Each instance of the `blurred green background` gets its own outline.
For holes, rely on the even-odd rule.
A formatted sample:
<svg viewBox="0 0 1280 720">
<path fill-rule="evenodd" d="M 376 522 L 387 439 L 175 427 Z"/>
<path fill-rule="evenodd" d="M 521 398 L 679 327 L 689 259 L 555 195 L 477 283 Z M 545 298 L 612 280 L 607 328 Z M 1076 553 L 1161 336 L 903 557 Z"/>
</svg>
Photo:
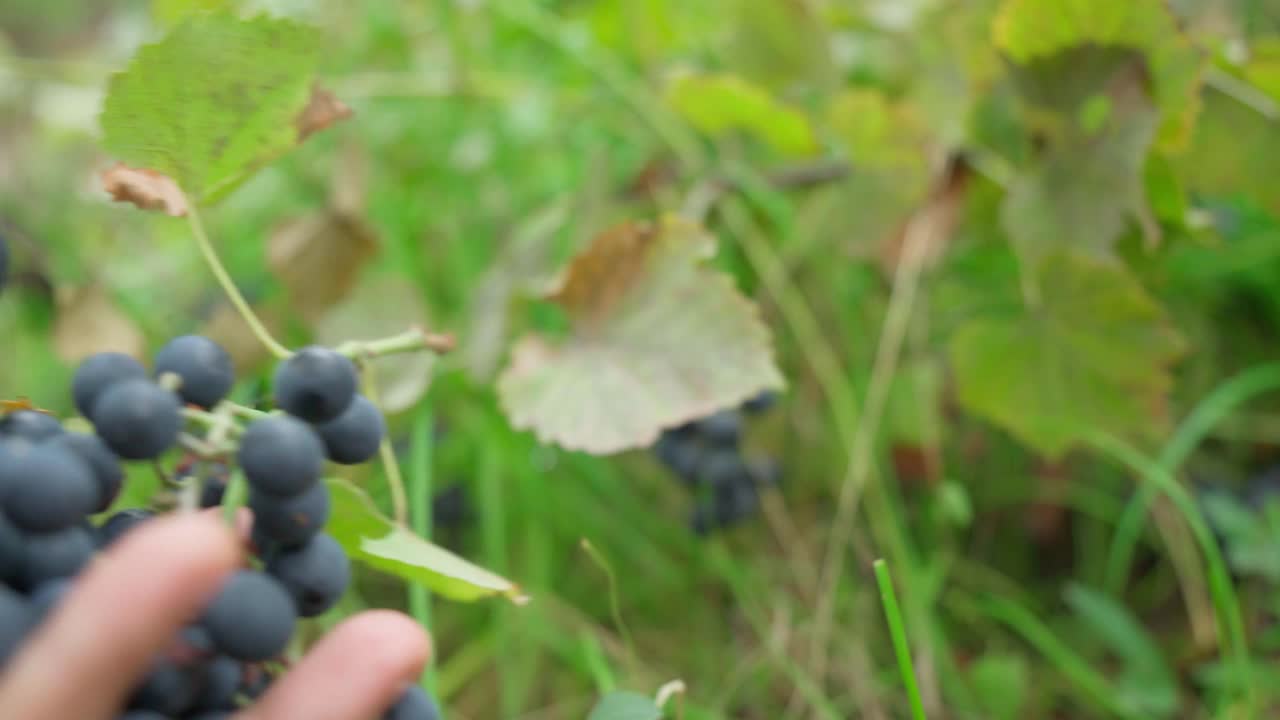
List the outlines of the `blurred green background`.
<svg viewBox="0 0 1280 720">
<path fill-rule="evenodd" d="M 895 575 L 924 709 L 930 718 L 1262 718 L 1280 714 L 1280 507 L 1280 321 L 1280 3 L 1270 0 L 364 0 L 245 1 L 237 6 L 313 22 L 326 36 L 321 80 L 355 115 L 312 138 L 203 215 L 239 287 L 290 345 L 393 333 L 414 322 L 458 337 L 458 350 L 438 361 L 387 360 L 381 374 L 401 458 L 442 492 L 434 539 L 522 584 L 531 604 L 433 602 L 430 620 L 439 650 L 431 681 L 453 718 L 580 718 L 614 688 L 650 694 L 677 678 L 688 690 L 667 706 L 668 717 L 765 719 L 910 717 L 870 563 L 883 556 Z M 244 373 L 239 398 L 258 399 L 268 360 L 224 302 L 183 222 L 108 201 L 96 175 L 113 161 L 100 147 L 97 117 L 108 77 L 192 2 L 6 0 L 0 8 L 0 231 L 13 246 L 16 273 L 0 310 L 0 394 L 71 415 L 67 382 L 78 358 L 107 347 L 145 355 L 171 335 L 203 330 L 228 345 Z M 692 496 L 644 450 L 600 458 L 541 445 L 506 421 L 493 384 L 516 336 L 565 324 L 536 294 L 570 256 L 611 225 L 670 212 L 697 215 L 720 241 L 714 263 L 760 306 L 788 385 L 776 408 L 749 425 L 747 452 L 779 459 L 784 478 L 751 521 L 704 538 L 689 530 Z M 340 611 L 405 603 L 398 582 L 367 572 Z M 383 503 L 388 495 L 379 470 L 353 473 Z M 150 489 L 139 478 L 128 500 L 140 502 Z M 609 570 L 581 548 L 587 538 Z"/>
</svg>

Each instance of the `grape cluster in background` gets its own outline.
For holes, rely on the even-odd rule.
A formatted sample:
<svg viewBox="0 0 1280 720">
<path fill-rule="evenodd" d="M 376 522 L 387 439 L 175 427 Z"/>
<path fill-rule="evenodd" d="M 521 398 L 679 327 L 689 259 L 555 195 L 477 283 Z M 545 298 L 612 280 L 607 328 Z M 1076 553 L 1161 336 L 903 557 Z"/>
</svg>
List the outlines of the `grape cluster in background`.
<svg viewBox="0 0 1280 720">
<path fill-rule="evenodd" d="M 775 459 L 767 457 L 751 457 L 744 455 L 742 446 L 744 423 L 768 410 L 777 402 L 774 392 L 765 392 L 743 403 L 739 408 L 722 410 L 708 416 L 665 431 L 652 448 L 657 459 L 693 493 L 695 502 L 689 525 L 697 535 L 705 535 L 734 526 L 754 516 L 759 509 L 762 489 L 777 485 L 781 478 L 781 467 Z"/>
<path fill-rule="evenodd" d="M 200 618 L 182 631 L 131 694 L 120 720 L 163 720 L 167 718 L 225 719 L 265 692 L 284 665 L 283 658 L 300 619 L 315 617 L 334 606 L 352 579 L 349 559 L 336 540 L 322 530 L 329 515 L 329 491 L 321 479 L 326 463 L 359 464 L 376 454 L 387 429 L 381 411 L 357 391 L 358 371 L 352 360 L 336 350 L 315 346 L 297 351 L 277 366 L 273 381 L 276 411 L 267 414 L 225 400 L 235 381 L 230 355 L 208 338 L 191 335 L 173 339 L 156 354 L 151 371 L 126 354 L 102 353 L 83 361 L 74 376 L 70 395 L 92 432 L 71 431 L 56 417 L 32 407 L 11 408 L 0 421 L 0 669 L 20 652 L 23 642 L 55 609 L 93 558 L 157 515 L 155 507 L 118 510 L 98 524 L 89 519 L 113 506 L 125 480 L 124 462 L 156 463 L 181 444 L 187 451 L 168 475 L 177 510 L 197 511 L 229 500 L 239 479 L 253 518 L 246 544 L 252 555 L 246 566 L 227 578 Z M 439 717 L 434 700 L 415 685 L 382 717 L 397 720 L 426 720 Z M 0 240 L 0 284 L 6 254 Z"/>
</svg>

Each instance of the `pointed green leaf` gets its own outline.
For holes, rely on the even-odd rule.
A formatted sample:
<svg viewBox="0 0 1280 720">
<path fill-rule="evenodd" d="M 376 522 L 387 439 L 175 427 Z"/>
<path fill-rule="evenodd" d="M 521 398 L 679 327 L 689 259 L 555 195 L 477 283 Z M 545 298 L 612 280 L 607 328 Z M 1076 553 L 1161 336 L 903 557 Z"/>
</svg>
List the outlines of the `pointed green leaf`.
<svg viewBox="0 0 1280 720">
<path fill-rule="evenodd" d="M 332 513 L 326 529 L 352 557 L 368 566 L 428 587 L 434 592 L 453 600 L 470 601 L 500 594 L 519 604 L 525 600 L 519 588 L 511 582 L 419 537 L 406 528 L 398 525 L 379 513 L 369 497 L 359 488 L 341 479 L 325 479 L 331 495 Z"/>
<path fill-rule="evenodd" d="M 542 441 L 602 455 L 651 444 L 663 429 L 741 402 L 763 390 L 782 387 L 782 377 L 773 362 L 770 335 L 753 304 L 736 290 L 730 277 L 702 266 L 714 250 L 714 239 L 700 227 L 680 219 L 666 219 L 659 224 L 628 223 L 601 234 L 569 264 L 549 299 L 561 306 L 570 322 L 570 336 L 558 342 L 536 334 L 521 338 L 498 382 L 499 395 L 512 425 L 519 429 L 533 429 Z"/>
<path fill-rule="evenodd" d="M 1121 265 L 1078 253 L 1056 253 L 1041 262 L 1030 281 L 1040 293 L 1037 306 L 1025 307 L 1015 278 L 989 284 L 989 294 L 1006 298 L 965 322 L 955 331 L 947 351 L 956 375 L 960 401 L 968 410 L 992 420 L 1041 453 L 1056 458 L 1095 431 L 1123 434 L 1149 434 L 1163 426 L 1172 378 L 1169 367 L 1182 353 L 1184 342 L 1168 322 L 1161 308 Z"/>
<path fill-rule="evenodd" d="M 737 76 L 726 74 L 684 74 L 676 77 L 667 88 L 666 99 L 669 105 L 699 131 L 715 136 L 732 131 L 741 131 L 752 135 L 765 142 L 779 153 L 797 155 L 813 153 L 817 145 L 808 121 L 800 111 L 777 100 L 767 90 Z"/>
<path fill-rule="evenodd" d="M 993 39 L 997 48 L 1015 62 L 1024 64 L 1082 46 L 1125 47 L 1140 51 L 1154 80 L 1156 101 L 1162 115 L 1159 136 L 1161 145 L 1168 148 L 1182 147 L 1188 139 L 1198 110 L 1204 58 L 1182 31 L 1166 0 L 1005 0 L 993 23 Z"/>
<path fill-rule="evenodd" d="M 187 194 L 198 201 L 207 200 L 244 180 L 248 175 L 296 145 L 300 136 L 294 120 L 306 105 L 319 50 L 319 36 L 313 29 L 290 21 L 262 17 L 244 21 L 227 12 L 191 15 L 159 42 L 141 48 L 125 71 L 111 78 L 100 119 L 104 147 L 129 165 L 156 170 L 175 179 Z"/>
<path fill-rule="evenodd" d="M 1129 610 L 1108 596 L 1073 582 L 1066 590 L 1066 600 L 1076 614 L 1094 631 L 1095 635 L 1123 660 L 1124 671 L 1118 683 L 1119 699 L 1143 717 L 1150 718 L 1167 717 L 1177 709 L 1178 691 L 1173 672 L 1165 661 L 1163 653 Z"/>
<path fill-rule="evenodd" d="M 637 693 L 625 691 L 616 691 L 603 697 L 591 711 L 588 720 L 659 720 L 662 716 L 662 711 L 651 698 Z"/>
<path fill-rule="evenodd" d="M 151 0 L 151 13 L 154 20 L 161 26 L 167 28 L 176 25 L 188 16 L 200 12 L 208 12 L 226 9 L 234 6 L 233 0 Z"/>
</svg>

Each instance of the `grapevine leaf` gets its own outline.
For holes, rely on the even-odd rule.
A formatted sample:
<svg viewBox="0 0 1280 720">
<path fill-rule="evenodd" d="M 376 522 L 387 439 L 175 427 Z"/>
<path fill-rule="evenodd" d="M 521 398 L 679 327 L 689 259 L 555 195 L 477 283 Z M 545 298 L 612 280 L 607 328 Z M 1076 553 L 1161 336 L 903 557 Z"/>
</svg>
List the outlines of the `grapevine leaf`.
<svg viewBox="0 0 1280 720">
<path fill-rule="evenodd" d="M 1005 0 L 993 22 L 993 37 L 996 47 L 1016 63 L 1022 64 L 1049 57 L 1069 49 L 1090 46 L 1131 48 L 1141 52 L 1153 80 L 1156 102 L 1162 115 L 1158 138 L 1164 148 L 1173 149 L 1185 146 L 1199 109 L 1200 86 L 1205 60 L 1179 27 L 1177 20 L 1165 0 L 1129 0 L 1125 2 L 1110 0 Z"/>
<path fill-rule="evenodd" d="M 159 42 L 141 48 L 125 71 L 112 77 L 100 118 L 105 148 L 130 165 L 148 168 L 173 178 L 196 201 L 207 201 L 242 182 L 253 172 L 290 149 L 300 140 L 295 118 L 308 103 L 314 67 L 318 59 L 319 37 L 314 29 L 285 20 L 262 17 L 244 21 L 227 12 L 192 14 Z"/>
<path fill-rule="evenodd" d="M 922 176 L 928 171 L 928 140 L 922 123 L 908 104 L 891 102 L 881 91 L 869 89 L 849 89 L 833 97 L 826 110 L 827 122 L 839 139 L 843 141 L 854 164 L 860 167 L 891 168 L 910 171 Z"/>
<path fill-rule="evenodd" d="M 733 131 L 741 131 L 757 137 L 781 154 L 802 155 L 812 153 L 817 145 L 807 119 L 801 112 L 780 102 L 766 90 L 738 76 L 727 74 L 683 74 L 676 77 L 666 89 L 666 102 L 695 128 L 710 135 L 717 135 Z"/>
<path fill-rule="evenodd" d="M 598 702 L 589 715 L 588 720 L 659 720 L 662 716 L 662 712 L 653 699 L 647 696 L 627 691 L 615 691 L 605 696 Z"/>
<path fill-rule="evenodd" d="M 714 251 L 714 238 L 697 225 L 668 218 L 659 224 L 627 223 L 597 236 L 588 248 L 573 259 L 548 298 L 562 307 L 570 322 L 569 336 L 558 343 L 537 334 L 519 340 L 497 386 L 505 409 L 514 427 L 534 430 L 541 440 L 601 455 L 651 444 L 663 429 L 743 401 L 765 389 L 782 387 L 783 381 L 772 360 L 769 334 L 754 306 L 734 289 L 731 278 L 700 266 Z"/>
<path fill-rule="evenodd" d="M 1125 65 L 1111 73 L 1105 93 L 1090 96 L 1103 99 L 1107 115 L 1092 132 L 1079 126 L 1080 116 L 1073 119 L 1036 163 L 1012 182 L 1002 208 L 1002 225 L 1021 250 L 1034 260 L 1058 247 L 1083 248 L 1102 254 L 1108 253 L 1132 216 L 1143 217 L 1147 214 L 1143 175 L 1144 163 L 1157 120 L 1142 90 L 1137 66 Z"/>
<path fill-rule="evenodd" d="M 332 513 L 326 529 L 352 557 L 373 568 L 428 587 L 434 592 L 454 600 L 471 601 L 500 594 L 519 604 L 526 601 L 519 588 L 511 582 L 417 536 L 379 513 L 368 496 L 361 489 L 342 479 L 326 479 L 332 502 Z"/>
<path fill-rule="evenodd" d="M 1048 257 L 1037 267 L 1035 281 L 1040 297 L 1037 305 L 1027 309 L 1018 301 L 1016 281 L 1003 289 L 1009 301 L 991 306 L 956 329 L 949 346 L 949 358 L 955 371 L 960 402 L 970 411 L 994 421 L 1038 451 L 1054 459 L 1098 429 L 1118 434 L 1151 432 L 1165 421 L 1165 405 L 1172 382 L 1169 366 L 1182 354 L 1184 342 L 1168 323 L 1161 309 L 1120 265 L 1078 252 L 1063 252 Z"/>
<path fill-rule="evenodd" d="M 172 27 L 193 13 L 222 10 L 234 6 L 233 0 L 151 0 L 151 13 L 154 20 L 163 27 Z"/>
</svg>

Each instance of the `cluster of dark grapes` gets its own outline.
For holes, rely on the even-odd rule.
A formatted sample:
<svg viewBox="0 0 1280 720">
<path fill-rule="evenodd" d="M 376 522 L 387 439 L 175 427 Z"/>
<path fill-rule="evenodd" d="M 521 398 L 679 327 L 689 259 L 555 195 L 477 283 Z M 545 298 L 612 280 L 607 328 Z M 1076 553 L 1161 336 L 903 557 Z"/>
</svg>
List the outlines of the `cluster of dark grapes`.
<svg viewBox="0 0 1280 720">
<path fill-rule="evenodd" d="M 775 393 L 765 392 L 733 409 L 723 410 L 664 432 L 653 448 L 656 457 L 695 494 L 695 503 L 690 522 L 692 530 L 700 536 L 731 527 L 753 516 L 759 507 L 761 489 L 778 484 L 781 475 L 778 463 L 770 458 L 747 458 L 742 452 L 743 426 L 748 417 L 760 414 L 772 407 L 776 400 Z"/>
<path fill-rule="evenodd" d="M 260 413 L 232 435 L 239 443 L 224 456 L 181 464 L 174 483 L 196 482 L 200 506 L 218 505 L 234 465 L 244 474 L 253 518 L 248 546 L 257 561 L 229 576 L 199 618 L 182 631 L 131 695 L 120 719 L 225 718 L 262 694 L 270 686 L 299 618 L 315 617 L 334 606 L 352 577 L 348 558 L 335 539 L 322 531 L 331 508 L 327 487 L 320 481 L 326 460 L 343 464 L 363 463 L 376 453 L 387 428 L 379 408 L 358 392 L 355 364 L 336 350 L 312 346 L 296 352 L 277 366 L 274 377 L 275 413 Z M 124 509 L 97 525 L 88 519 L 112 506 L 124 482 L 123 461 L 154 462 L 177 445 L 183 429 L 223 403 L 235 380 L 230 356 L 214 342 L 198 335 L 174 338 L 157 353 L 151 373 L 129 356 L 107 352 L 86 359 L 75 373 L 71 396 L 78 411 L 93 425 L 93 434 L 70 431 L 51 414 L 28 408 L 10 411 L 0 423 L 0 669 L 75 584 L 79 572 L 100 552 L 155 515 L 150 509 Z M 424 720 L 438 717 L 434 700 L 413 686 L 382 717 L 400 720 Z"/>
</svg>

